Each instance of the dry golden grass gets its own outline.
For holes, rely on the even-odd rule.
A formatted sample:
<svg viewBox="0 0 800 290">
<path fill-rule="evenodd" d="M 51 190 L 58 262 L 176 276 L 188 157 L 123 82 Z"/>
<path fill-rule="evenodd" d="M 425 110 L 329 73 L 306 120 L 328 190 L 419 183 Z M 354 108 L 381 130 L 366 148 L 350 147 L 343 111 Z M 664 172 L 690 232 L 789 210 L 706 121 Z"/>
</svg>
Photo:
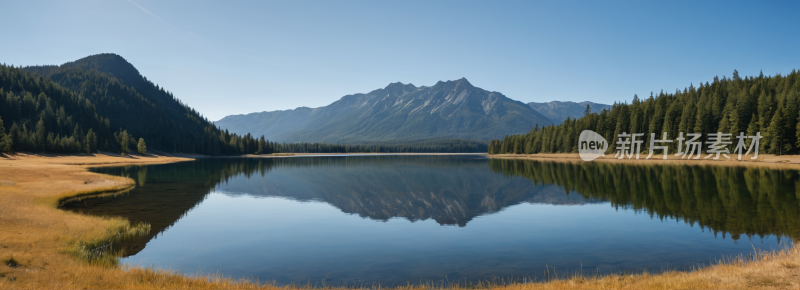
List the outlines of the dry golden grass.
<svg viewBox="0 0 800 290">
<path fill-rule="evenodd" d="M 91 259 L 87 262 L 86 255 L 76 252 L 83 245 L 99 245 L 111 239 L 145 229 L 121 219 L 87 216 L 56 209 L 56 205 L 60 199 L 87 194 L 97 194 L 129 188 L 134 182 L 128 179 L 91 173 L 85 169 L 90 166 L 175 162 L 189 159 L 157 156 L 152 157 L 126 158 L 102 155 L 88 156 L 43 156 L 15 155 L 7 158 L 0 157 L 0 289 L 287 289 L 307 289 L 312 286 L 279 287 L 268 284 L 262 285 L 246 280 L 235 280 L 213 275 L 198 277 L 188 277 L 175 272 L 138 268 L 124 269 L 114 265 L 115 259 Z M 741 256 L 716 265 L 687 272 L 669 272 L 658 274 L 614 275 L 592 278 L 573 276 L 542 283 L 524 283 L 504 285 L 480 285 L 480 288 L 517 290 L 532 289 L 800 289 L 800 247 L 795 246 L 784 250 L 758 254 L 756 260 Z M 430 285 L 391 288 L 414 290 L 429 289 Z M 373 284 L 363 288 L 376 289 Z M 443 288 L 462 288 L 456 285 Z M 330 289 L 354 289 L 326 287 Z"/>
</svg>

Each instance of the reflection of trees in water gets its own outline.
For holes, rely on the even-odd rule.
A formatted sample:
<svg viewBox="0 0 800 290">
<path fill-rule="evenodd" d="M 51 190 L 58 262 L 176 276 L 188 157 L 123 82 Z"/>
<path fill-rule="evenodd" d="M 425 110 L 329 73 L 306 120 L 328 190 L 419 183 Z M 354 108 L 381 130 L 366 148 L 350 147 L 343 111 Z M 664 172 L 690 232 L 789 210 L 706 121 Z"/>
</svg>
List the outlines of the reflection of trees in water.
<svg viewBox="0 0 800 290">
<path fill-rule="evenodd" d="M 263 159 L 199 159 L 195 161 L 161 165 L 100 168 L 93 171 L 132 178 L 138 186 L 126 194 L 112 197 L 84 199 L 67 204 L 64 208 L 89 214 L 124 217 L 132 221 L 143 221 L 151 224 L 152 234 L 141 242 L 128 245 L 128 254 L 134 254 L 143 249 L 146 242 L 166 230 L 200 203 L 217 187 L 234 196 L 238 192 L 251 196 L 277 196 L 304 201 L 311 200 L 324 201 L 345 212 L 376 220 L 386 220 L 399 217 L 413 221 L 431 219 L 443 225 L 455 225 L 464 226 L 475 217 L 496 212 L 506 207 L 524 202 L 559 204 L 581 204 L 594 201 L 575 195 L 568 196 L 557 187 L 536 185 L 522 178 L 507 178 L 491 173 L 486 165 L 486 160 L 474 157 L 430 156 L 361 156 L 357 157 L 330 157 Z M 282 175 L 269 183 L 269 172 L 282 169 Z M 273 181 L 289 175 L 302 182 L 292 182 L 288 180 Z"/>
<path fill-rule="evenodd" d="M 485 159 L 426 156 L 361 156 L 357 157 L 331 157 L 263 159 L 205 159 L 173 164 L 94 169 L 98 172 L 129 177 L 137 181 L 137 187 L 126 194 L 111 197 L 85 199 L 67 204 L 65 208 L 90 214 L 116 216 L 151 223 L 152 235 L 139 243 L 129 245 L 128 254 L 134 254 L 143 249 L 145 243 L 177 222 L 217 187 L 230 195 L 277 196 L 295 199 L 324 201 L 346 212 L 377 220 L 401 217 L 412 221 L 432 219 L 441 224 L 464 226 L 475 217 L 496 212 L 513 205 L 525 202 L 569 205 L 609 200 L 616 208 L 629 208 L 661 218 L 670 217 L 709 228 L 715 232 L 730 233 L 735 240 L 741 235 L 770 235 L 800 237 L 800 197 L 797 171 L 756 168 L 675 165 L 629 165 L 602 163 L 568 163 L 491 159 L 487 168 Z M 282 168 L 281 178 L 289 176 L 301 181 L 292 183 L 288 178 L 277 183 L 268 173 Z M 525 177 L 533 182 L 520 178 L 506 178 L 515 176 Z"/>
<path fill-rule="evenodd" d="M 493 171 L 508 176 L 523 176 L 538 184 L 550 184 L 560 186 L 566 191 L 574 191 L 585 197 L 609 200 L 616 208 L 627 208 L 646 212 L 658 218 L 670 217 L 709 228 L 715 232 L 729 233 L 733 239 L 737 239 L 743 234 L 750 236 L 756 235 L 760 236 L 771 235 L 796 238 L 800 237 L 800 176 L 797 170 L 782 170 L 752 167 L 678 165 L 628 165 L 598 162 L 565 163 L 524 160 L 490 159 L 490 166 Z"/>
<path fill-rule="evenodd" d="M 124 217 L 134 222 L 143 221 L 151 224 L 152 234 L 140 242 L 127 245 L 129 255 L 135 254 L 145 247 L 146 242 L 163 232 L 184 216 L 218 186 L 236 186 L 240 183 L 260 181 L 274 169 L 301 169 L 305 176 L 300 176 L 304 181 L 322 183 L 314 192 L 286 192 L 281 196 L 301 200 L 317 199 L 325 201 L 347 212 L 375 219 L 384 220 L 394 217 L 405 217 L 411 220 L 432 218 L 443 224 L 457 224 L 462 225 L 479 214 L 496 211 L 502 208 L 494 204 L 484 204 L 484 208 L 474 208 L 476 203 L 480 206 L 480 200 L 469 194 L 464 185 L 455 184 L 438 191 L 425 191 L 425 187 L 440 181 L 446 183 L 441 173 L 436 178 L 424 177 L 417 173 L 413 178 L 410 173 L 426 168 L 427 172 L 447 172 L 446 168 L 472 168 L 472 175 L 491 176 L 484 160 L 472 158 L 456 158 L 445 156 L 404 156 L 398 157 L 361 156 L 351 157 L 279 158 L 274 159 L 242 158 L 216 158 L 162 165 L 97 168 L 92 171 L 114 175 L 129 177 L 137 182 L 137 187 L 125 194 L 111 197 L 83 199 L 63 205 L 65 209 L 97 215 Z M 493 190 L 497 196 L 521 202 L 524 197 L 507 195 L 501 190 Z M 248 195 L 265 196 L 263 187 L 248 188 Z M 329 176 L 339 173 L 352 173 L 357 171 L 364 174 L 351 174 L 349 179 L 344 176 Z M 396 171 L 400 167 L 406 174 L 396 174 L 391 178 L 387 171 Z M 392 188 L 402 188 L 401 184 L 407 184 L 406 190 L 388 190 Z M 525 186 L 534 187 L 528 181 L 520 180 Z M 380 171 L 372 172 L 366 167 Z"/>
</svg>

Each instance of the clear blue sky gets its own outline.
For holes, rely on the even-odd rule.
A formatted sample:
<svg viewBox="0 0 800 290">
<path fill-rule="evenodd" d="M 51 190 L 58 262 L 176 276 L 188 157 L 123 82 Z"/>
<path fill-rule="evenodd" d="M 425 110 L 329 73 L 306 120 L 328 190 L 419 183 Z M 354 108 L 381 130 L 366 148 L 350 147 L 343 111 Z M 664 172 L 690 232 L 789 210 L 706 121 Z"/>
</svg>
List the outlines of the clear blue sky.
<svg viewBox="0 0 800 290">
<path fill-rule="evenodd" d="M 635 93 L 641 96 L 663 89 L 669 91 L 731 73 L 735 68 L 743 75 L 787 73 L 800 66 L 800 27 L 797 23 L 800 2 L 656 1 L 519 1 L 218 1 L 103 0 L 99 1 L 0 1 L 2 36 L 0 43 L 0 62 L 17 65 L 58 64 L 99 53 L 118 53 L 138 68 L 141 73 L 215 121 L 227 115 L 326 105 L 349 93 L 365 93 L 396 81 L 427 87 L 439 81 L 465 77 L 474 85 L 522 101 L 591 101 L 605 103 L 630 100 Z"/>
</svg>

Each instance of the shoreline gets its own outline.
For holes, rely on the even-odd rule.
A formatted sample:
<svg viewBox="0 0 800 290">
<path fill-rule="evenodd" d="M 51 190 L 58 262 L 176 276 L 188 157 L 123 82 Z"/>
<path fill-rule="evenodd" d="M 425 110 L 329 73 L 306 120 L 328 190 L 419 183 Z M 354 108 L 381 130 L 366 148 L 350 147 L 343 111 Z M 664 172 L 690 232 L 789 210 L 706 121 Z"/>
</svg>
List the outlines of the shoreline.
<svg viewBox="0 0 800 290">
<path fill-rule="evenodd" d="M 538 154 L 487 154 L 487 158 L 504 159 L 513 159 L 542 161 L 561 162 L 599 162 L 638 165 L 658 164 L 661 165 L 684 165 L 707 166 L 754 166 L 781 169 L 796 169 L 800 170 L 800 155 L 784 155 L 760 154 L 757 160 L 726 160 L 696 159 L 688 160 L 673 156 L 669 156 L 666 160 L 660 158 L 656 159 L 652 158 L 648 160 L 643 157 L 640 159 L 618 159 L 613 157 L 613 155 L 607 155 L 591 161 L 583 161 L 580 157 L 578 153 L 540 153 Z"/>
<path fill-rule="evenodd" d="M 112 230 L 118 228 L 133 229 L 131 225 L 122 219 L 83 215 L 58 209 L 57 203 L 66 199 L 94 197 L 126 190 L 134 185 L 131 179 L 89 172 L 89 167 L 160 164 L 187 161 L 211 156 L 174 154 L 170 156 L 151 155 L 126 157 L 102 154 L 64 155 L 36 155 L 19 154 L 0 159 L 0 234 L 0 286 L 0 290 L 7 287 L 12 289 L 68 288 L 169 289 L 182 288 L 205 289 L 231 288 L 242 289 L 308 289 L 304 286 L 289 286 L 259 285 L 255 282 L 214 276 L 189 277 L 179 273 L 146 268 L 123 268 L 82 261 L 69 254 L 68 247 L 84 242 L 107 239 Z M 598 277 L 570 276 L 547 282 L 503 285 L 487 285 L 487 288 L 538 289 L 622 289 L 727 288 L 800 289 L 800 247 L 796 246 L 787 249 L 766 253 L 755 253 L 758 257 L 754 262 L 744 256 L 736 257 L 731 261 L 686 272 L 669 271 L 657 274 L 618 275 L 614 274 Z M 667 160 L 622 160 L 603 158 L 593 162 L 619 162 L 635 164 L 660 163 L 671 164 L 722 165 L 750 165 L 800 169 L 800 156 L 795 156 L 798 163 L 772 162 L 766 161 L 746 162 Z M 489 158 L 524 159 L 557 162 L 583 162 L 576 154 L 490 155 L 483 153 L 467 153 L 471 155 L 485 155 Z M 306 153 L 289 155 L 230 156 L 221 158 L 272 158 L 326 156 L 401 155 L 465 155 L 461 153 L 423 153 L 321 154 Z M 423 289 L 419 286 L 398 286 L 397 289 Z M 352 287 L 324 287 L 330 289 L 352 289 Z M 790 156 L 777 156 L 781 161 Z M 444 288 L 461 288 L 454 286 L 448 286 Z"/>
</svg>

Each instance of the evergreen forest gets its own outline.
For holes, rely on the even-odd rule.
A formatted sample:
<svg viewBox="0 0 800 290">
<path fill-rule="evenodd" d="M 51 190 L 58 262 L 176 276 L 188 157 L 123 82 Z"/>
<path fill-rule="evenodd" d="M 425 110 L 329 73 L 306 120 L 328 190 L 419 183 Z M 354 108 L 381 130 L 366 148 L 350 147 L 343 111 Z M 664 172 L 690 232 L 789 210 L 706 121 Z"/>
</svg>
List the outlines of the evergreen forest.
<svg viewBox="0 0 800 290">
<path fill-rule="evenodd" d="M 632 102 L 616 103 L 610 108 L 592 114 L 588 106 L 584 117 L 568 119 L 561 124 L 533 128 L 529 133 L 506 136 L 502 139 L 489 141 L 489 154 L 569 153 L 578 151 L 578 137 L 583 130 L 592 130 L 603 136 L 610 144 L 607 154 L 615 150 L 619 133 L 644 133 L 643 150 L 648 149 L 651 132 L 660 140 L 666 132 L 668 140 L 676 140 L 682 133 L 700 133 L 703 144 L 708 141 L 709 134 L 720 132 L 737 136 L 742 131 L 748 136 L 755 136 L 758 131 L 763 138 L 759 142 L 759 153 L 796 154 L 800 151 L 800 123 L 798 119 L 800 108 L 800 84 L 798 71 L 794 70 L 789 74 L 772 76 L 742 77 L 734 70 L 732 77 L 715 77 L 712 82 L 701 83 L 670 93 L 662 91 L 643 99 L 634 94 Z M 671 153 L 677 152 L 677 142 L 667 143 Z M 728 151 L 733 152 L 738 140 L 731 136 L 732 142 Z M 708 147 L 704 146 L 703 151 L 707 151 Z"/>
</svg>

